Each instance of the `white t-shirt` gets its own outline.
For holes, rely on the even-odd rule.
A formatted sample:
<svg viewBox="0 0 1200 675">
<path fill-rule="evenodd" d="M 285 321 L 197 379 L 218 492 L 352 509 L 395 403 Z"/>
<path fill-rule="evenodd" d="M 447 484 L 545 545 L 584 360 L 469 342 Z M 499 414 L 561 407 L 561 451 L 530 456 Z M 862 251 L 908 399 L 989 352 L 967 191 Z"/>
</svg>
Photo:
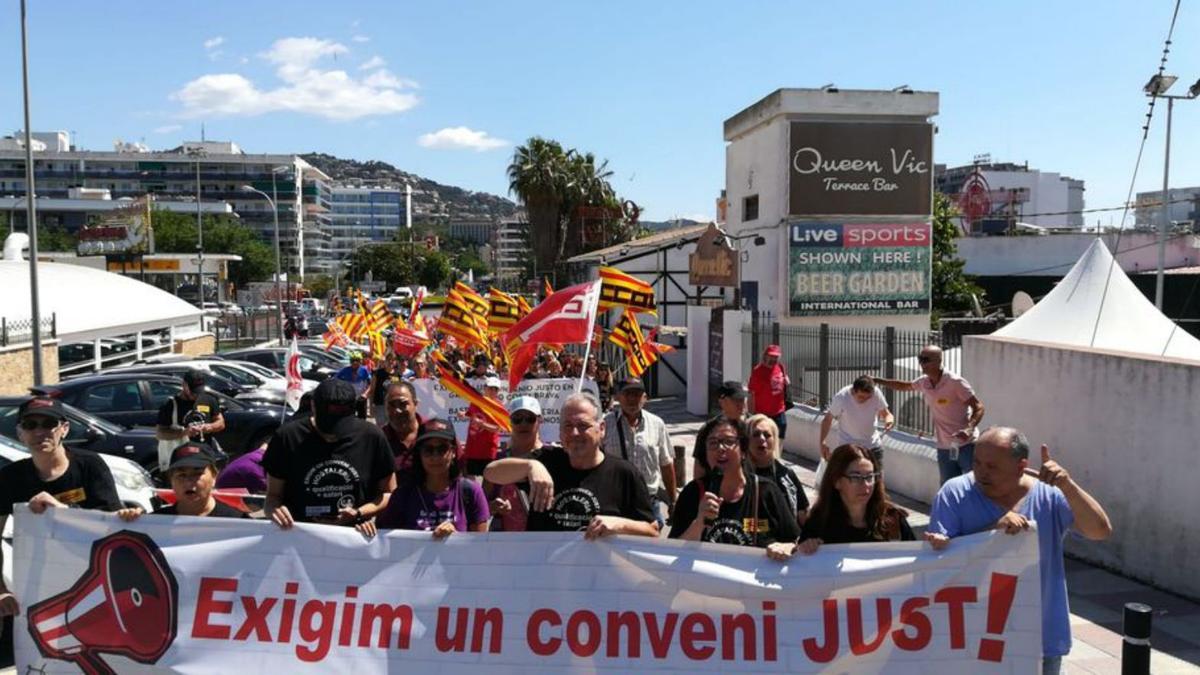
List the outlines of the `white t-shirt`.
<svg viewBox="0 0 1200 675">
<path fill-rule="evenodd" d="M 878 447 L 880 440 L 880 431 L 874 427 L 880 411 L 888 409 L 887 401 L 877 387 L 874 391 L 873 396 L 864 403 L 860 403 L 854 399 L 851 385 L 840 390 L 832 399 L 828 411 L 837 421 L 837 429 L 831 433 L 826 443 L 831 450 L 843 444 L 856 444 L 868 449 Z"/>
</svg>

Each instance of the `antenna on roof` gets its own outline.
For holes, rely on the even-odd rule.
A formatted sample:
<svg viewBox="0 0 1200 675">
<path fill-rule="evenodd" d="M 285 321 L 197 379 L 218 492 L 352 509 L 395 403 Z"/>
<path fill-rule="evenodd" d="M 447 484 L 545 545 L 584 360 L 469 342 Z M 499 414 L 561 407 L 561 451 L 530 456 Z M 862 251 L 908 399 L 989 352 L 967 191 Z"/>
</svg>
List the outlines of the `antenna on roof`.
<svg viewBox="0 0 1200 675">
<path fill-rule="evenodd" d="M 205 142 L 205 129 L 204 124 L 205 123 L 201 122 L 201 142 Z"/>
</svg>

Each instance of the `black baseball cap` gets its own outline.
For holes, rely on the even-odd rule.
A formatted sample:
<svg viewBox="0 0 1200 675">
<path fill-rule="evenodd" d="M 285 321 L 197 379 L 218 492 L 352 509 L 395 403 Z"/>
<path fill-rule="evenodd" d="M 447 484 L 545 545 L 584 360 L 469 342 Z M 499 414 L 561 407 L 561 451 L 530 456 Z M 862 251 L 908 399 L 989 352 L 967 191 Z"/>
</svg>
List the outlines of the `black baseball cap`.
<svg viewBox="0 0 1200 675">
<path fill-rule="evenodd" d="M 22 420 L 30 416 L 43 416 L 53 418 L 61 421 L 66 419 L 65 412 L 60 401 L 54 398 L 42 396 L 38 396 L 32 398 L 21 405 L 19 409 L 18 421 Z"/>
<path fill-rule="evenodd" d="M 619 390 L 621 393 L 632 390 L 645 391 L 645 387 L 643 381 L 639 378 L 630 377 L 625 379 L 621 382 Z"/>
<path fill-rule="evenodd" d="M 741 382 L 737 381 L 724 381 L 719 390 L 719 396 L 724 397 L 731 398 L 735 400 L 743 400 L 747 398 L 748 394 Z"/>
<path fill-rule="evenodd" d="M 418 428 L 418 436 L 414 443 L 414 449 L 418 449 L 425 443 L 432 440 L 444 440 L 449 441 L 452 445 L 457 445 L 457 437 L 453 426 L 447 420 L 440 418 L 434 418 L 424 421 Z"/>
<path fill-rule="evenodd" d="M 351 383 L 332 377 L 320 383 L 313 392 L 312 401 L 314 419 L 319 431 L 341 437 L 351 431 L 355 425 L 355 408 L 357 395 Z"/>
<path fill-rule="evenodd" d="M 207 443 L 196 441 L 190 441 L 174 449 L 167 471 L 183 468 L 201 468 L 218 464 L 213 448 Z"/>
<path fill-rule="evenodd" d="M 207 374 L 204 370 L 194 368 L 188 370 L 184 376 L 184 380 L 188 386 L 193 391 L 201 390 L 206 386 Z"/>
</svg>

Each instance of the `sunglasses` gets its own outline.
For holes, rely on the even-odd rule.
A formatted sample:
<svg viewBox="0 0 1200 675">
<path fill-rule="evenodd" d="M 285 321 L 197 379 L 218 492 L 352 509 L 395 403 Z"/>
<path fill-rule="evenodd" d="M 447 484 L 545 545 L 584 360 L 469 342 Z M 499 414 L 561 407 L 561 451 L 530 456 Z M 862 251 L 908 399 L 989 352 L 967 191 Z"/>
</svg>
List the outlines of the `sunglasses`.
<svg viewBox="0 0 1200 675">
<path fill-rule="evenodd" d="M 933 362 L 938 360 L 934 357 L 930 356 L 918 356 L 918 362 L 923 364 L 924 363 L 928 363 Z"/>
<path fill-rule="evenodd" d="M 529 414 L 525 415 L 520 414 L 511 416 L 511 424 L 517 425 L 534 424 L 537 420 L 537 416 Z"/>
<path fill-rule="evenodd" d="M 435 457 L 445 454 L 451 450 L 452 446 L 447 443 L 439 443 L 435 444 L 427 444 L 421 448 L 421 454 L 425 456 Z"/>
<path fill-rule="evenodd" d="M 43 418 L 40 420 L 31 418 L 27 418 L 19 423 L 20 427 L 27 431 L 32 431 L 37 429 L 50 430 L 55 429 L 61 423 L 59 420 L 51 418 Z"/>
</svg>

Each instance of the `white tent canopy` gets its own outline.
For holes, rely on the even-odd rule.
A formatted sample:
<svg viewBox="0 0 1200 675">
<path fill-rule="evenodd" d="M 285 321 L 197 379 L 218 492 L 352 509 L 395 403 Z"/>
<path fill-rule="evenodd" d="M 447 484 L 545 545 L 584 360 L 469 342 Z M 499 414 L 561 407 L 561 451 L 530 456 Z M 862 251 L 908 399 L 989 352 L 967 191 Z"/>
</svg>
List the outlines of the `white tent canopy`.
<svg viewBox="0 0 1200 675">
<path fill-rule="evenodd" d="M 44 318 L 55 315 L 57 323 L 57 338 L 64 343 L 81 342 L 109 336 L 124 335 L 190 324 L 198 325 L 202 313 L 197 307 L 167 292 L 132 278 L 82 266 L 59 263 L 43 263 L 38 265 L 39 313 Z M 28 246 L 24 233 L 13 233 L 5 243 L 5 258 L 0 263 L 0 316 L 10 321 L 28 321 L 31 317 L 29 264 L 19 253 Z"/>
<path fill-rule="evenodd" d="M 1200 342 L 1157 309 L 1113 261 L 1113 257 L 1101 239 L 1097 238 L 1057 286 L 1020 317 L 994 334 L 998 336 L 1044 342 L 1188 359 L 1200 361 Z"/>
</svg>

